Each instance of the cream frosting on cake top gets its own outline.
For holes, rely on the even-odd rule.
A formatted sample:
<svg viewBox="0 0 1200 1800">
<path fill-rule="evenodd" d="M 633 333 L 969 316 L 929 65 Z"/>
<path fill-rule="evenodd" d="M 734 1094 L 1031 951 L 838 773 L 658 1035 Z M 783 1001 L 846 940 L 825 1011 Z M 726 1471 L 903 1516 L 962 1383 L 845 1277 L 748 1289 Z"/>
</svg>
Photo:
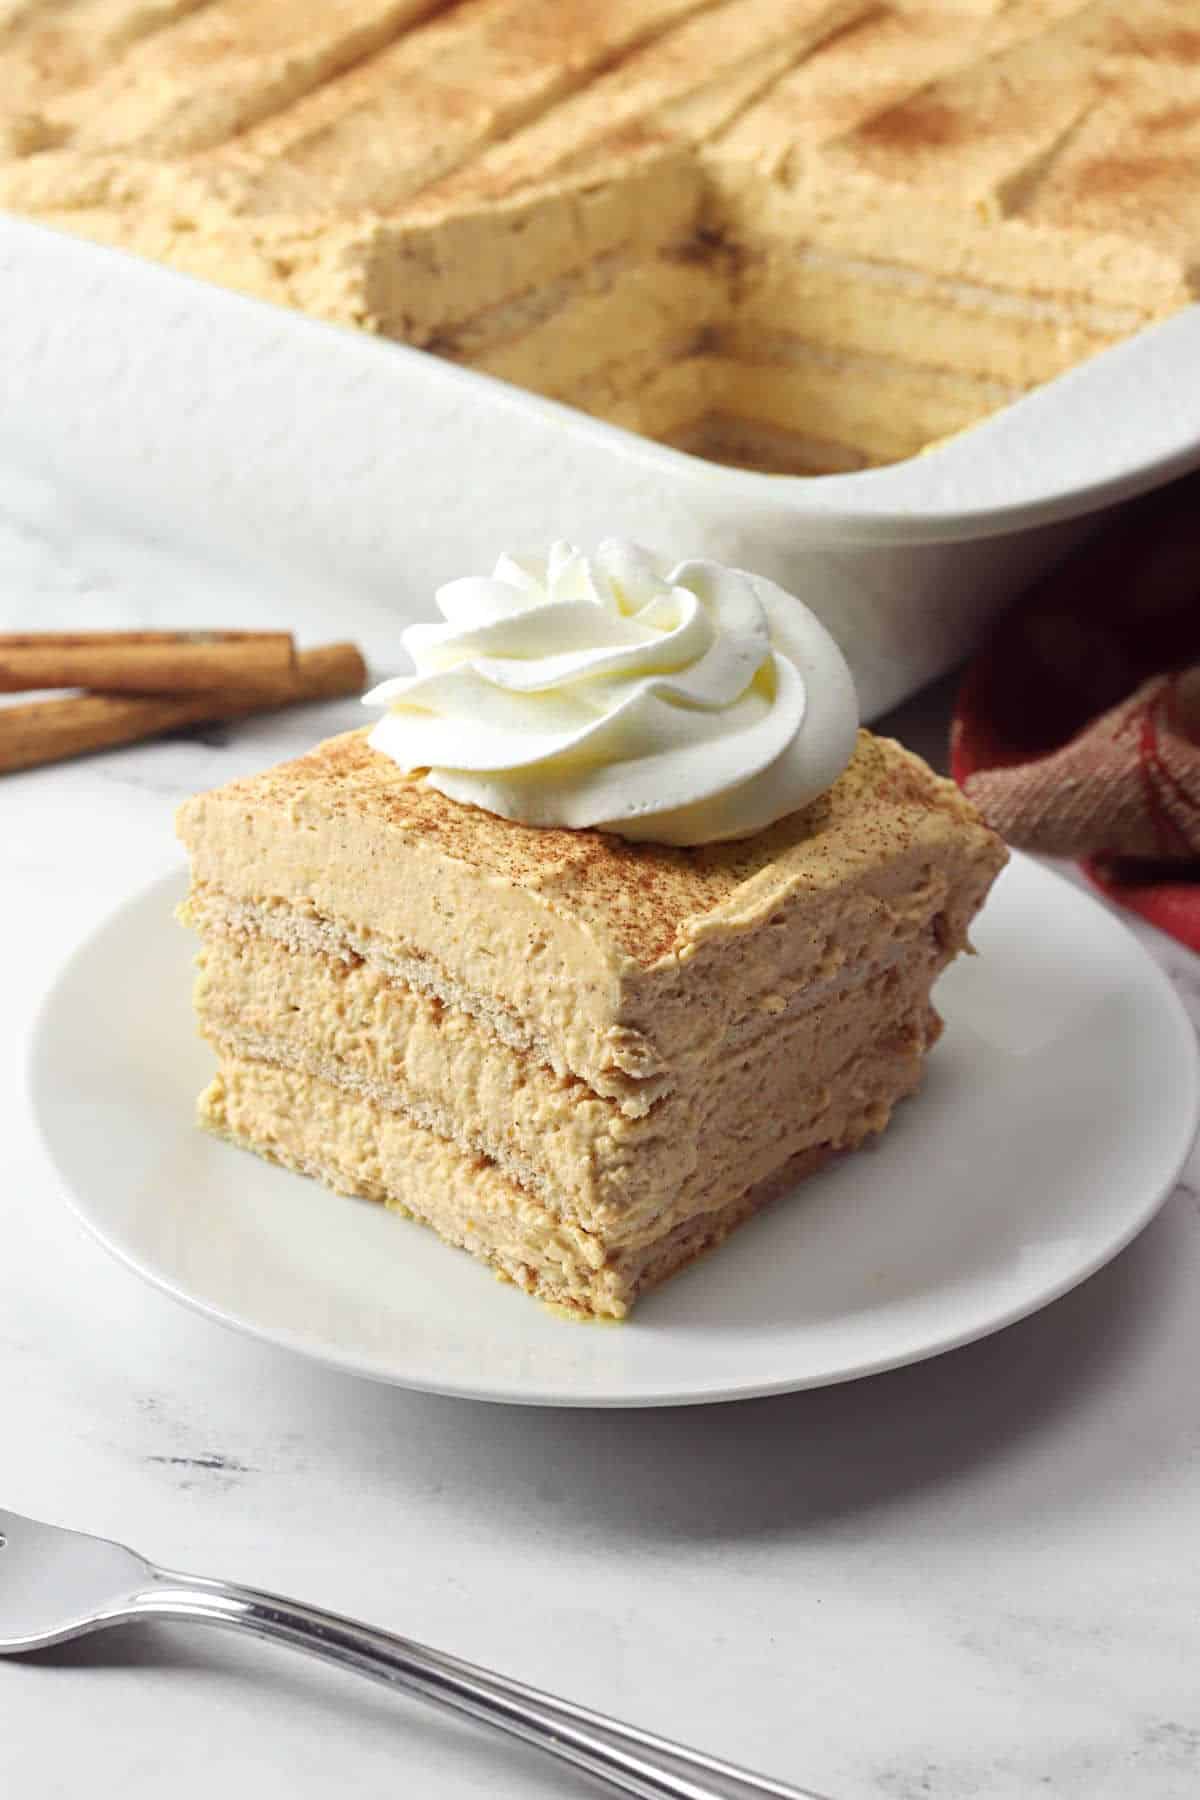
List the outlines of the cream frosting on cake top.
<svg viewBox="0 0 1200 1800">
<path fill-rule="evenodd" d="M 670 562 L 636 545 L 612 538 L 590 555 L 563 541 L 538 556 L 501 555 L 491 577 L 468 577 L 445 584 L 435 596 L 444 623 L 413 625 L 401 637 L 417 672 L 381 683 L 364 698 L 389 709 L 371 733 L 370 744 L 408 773 L 425 768 L 429 783 L 448 797 L 528 825 L 602 829 L 635 840 L 690 846 L 750 836 L 822 795 L 845 769 L 854 748 L 858 719 L 852 679 L 837 644 L 808 608 L 769 580 L 709 561 Z"/>
</svg>

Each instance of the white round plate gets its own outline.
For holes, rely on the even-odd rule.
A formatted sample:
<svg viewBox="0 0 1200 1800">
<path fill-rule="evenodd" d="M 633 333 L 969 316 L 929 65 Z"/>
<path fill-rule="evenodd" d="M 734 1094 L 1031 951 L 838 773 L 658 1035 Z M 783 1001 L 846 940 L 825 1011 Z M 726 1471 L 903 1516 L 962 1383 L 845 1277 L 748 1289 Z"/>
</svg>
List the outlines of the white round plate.
<svg viewBox="0 0 1200 1800">
<path fill-rule="evenodd" d="M 120 1260 L 169 1293 L 221 1321 L 365 1377 L 479 1399 L 547 1405 L 636 1406 L 727 1400 L 835 1383 L 934 1355 L 1003 1327 L 1061 1295 L 1109 1260 L 1148 1222 L 1172 1186 L 1196 1132 L 1198 1093 L 1195 1035 L 1169 983 L 1130 933 L 1091 898 L 1029 860 L 1014 856 L 975 928 L 979 957 L 959 959 L 936 990 L 946 1026 L 920 1093 L 902 1106 L 880 1144 L 819 1175 L 743 1228 L 721 1249 L 646 1298 L 622 1326 L 578 1324 L 552 1314 L 423 1228 L 264 1163 L 195 1129 L 193 1105 L 213 1062 L 190 1016 L 192 938 L 171 917 L 184 877 L 160 881 L 122 905 L 71 958 L 48 997 L 34 1036 L 31 1070 L 33 1104 L 47 1145 L 83 1222 Z"/>
</svg>

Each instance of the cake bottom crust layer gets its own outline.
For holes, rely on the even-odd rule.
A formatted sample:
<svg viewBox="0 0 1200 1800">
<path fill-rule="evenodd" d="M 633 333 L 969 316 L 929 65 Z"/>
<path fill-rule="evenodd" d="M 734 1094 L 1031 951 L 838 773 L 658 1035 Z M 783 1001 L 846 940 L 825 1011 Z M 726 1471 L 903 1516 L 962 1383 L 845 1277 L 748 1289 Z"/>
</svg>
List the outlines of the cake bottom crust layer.
<svg viewBox="0 0 1200 1800">
<path fill-rule="evenodd" d="M 446 1243 L 465 1249 L 531 1295 L 582 1316 L 622 1319 L 636 1298 L 723 1241 L 740 1224 L 850 1144 L 823 1143 L 805 1149 L 721 1207 L 673 1223 L 658 1239 L 609 1249 L 595 1235 L 556 1215 L 485 1159 L 468 1155 L 431 1131 L 300 1071 L 227 1057 L 199 1102 L 199 1123 L 228 1140 L 343 1193 L 368 1198 L 432 1227 Z M 892 1098 L 899 1099 L 918 1085 L 921 1064 L 912 1062 Z M 890 1115 L 890 1104 L 876 1107 L 864 1137 L 884 1128 Z"/>
</svg>

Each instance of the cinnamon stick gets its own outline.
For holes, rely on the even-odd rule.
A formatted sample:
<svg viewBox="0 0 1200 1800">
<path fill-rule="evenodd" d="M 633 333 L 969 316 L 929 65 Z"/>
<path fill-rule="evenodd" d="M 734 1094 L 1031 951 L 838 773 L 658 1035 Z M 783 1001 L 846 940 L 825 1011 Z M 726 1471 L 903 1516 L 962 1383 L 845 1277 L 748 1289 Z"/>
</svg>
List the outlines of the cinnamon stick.
<svg viewBox="0 0 1200 1800">
<path fill-rule="evenodd" d="M 0 692 L 23 692 L 43 688 L 77 687 L 110 693 L 160 694 L 262 692 L 291 679 L 295 655 L 291 634 L 283 632 L 220 631 L 144 631 L 121 632 L 0 634 Z"/>
<path fill-rule="evenodd" d="M 93 751 L 115 747 L 195 724 L 235 718 L 289 704 L 336 698 L 361 691 L 367 675 L 361 654 L 352 643 L 338 643 L 298 653 L 288 684 L 277 683 L 271 691 L 252 697 L 245 694 L 132 697 L 99 693 L 0 708 L 0 773 L 24 769 Z"/>
</svg>

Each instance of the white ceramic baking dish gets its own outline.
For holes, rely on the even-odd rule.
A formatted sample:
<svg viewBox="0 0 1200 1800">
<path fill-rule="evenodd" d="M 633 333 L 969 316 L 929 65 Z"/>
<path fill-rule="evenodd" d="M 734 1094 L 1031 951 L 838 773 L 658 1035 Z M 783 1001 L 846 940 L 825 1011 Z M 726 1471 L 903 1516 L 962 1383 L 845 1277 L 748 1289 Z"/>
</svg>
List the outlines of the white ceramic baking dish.
<svg viewBox="0 0 1200 1800">
<path fill-rule="evenodd" d="M 19 530 L 25 508 L 104 532 L 129 588 L 178 580 L 244 597 L 288 598 L 330 623 L 428 616 L 432 589 L 448 577 L 489 566 L 499 548 L 623 534 L 679 555 L 707 555 L 771 575 L 814 607 L 841 641 L 857 678 L 864 718 L 874 717 L 961 658 L 998 607 L 1087 527 L 1100 508 L 1200 463 L 1200 307 L 1193 307 L 1057 380 L 942 447 L 885 469 L 814 479 L 724 469 L 425 354 L 320 323 L 20 220 L 0 218 L 0 514 Z"/>
</svg>

